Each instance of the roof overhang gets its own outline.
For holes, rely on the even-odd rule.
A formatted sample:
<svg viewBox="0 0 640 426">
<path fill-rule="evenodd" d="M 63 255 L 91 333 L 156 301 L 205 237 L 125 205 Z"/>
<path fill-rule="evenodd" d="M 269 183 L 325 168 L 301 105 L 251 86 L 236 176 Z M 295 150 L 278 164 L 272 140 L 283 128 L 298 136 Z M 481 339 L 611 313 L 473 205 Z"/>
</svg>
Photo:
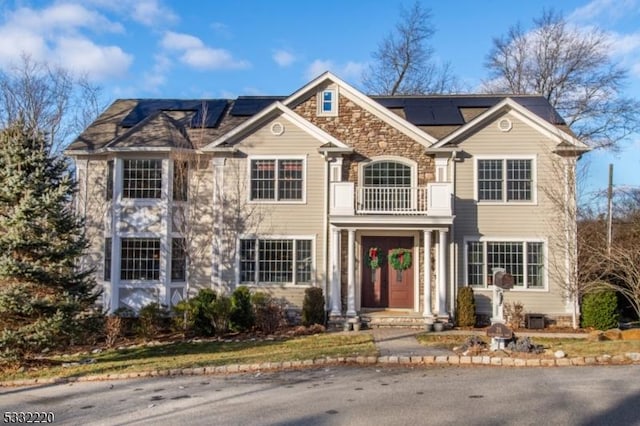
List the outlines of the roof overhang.
<svg viewBox="0 0 640 426">
<path fill-rule="evenodd" d="M 255 129 L 261 126 L 269 120 L 279 115 L 283 117 L 324 144 L 329 143 L 338 148 L 347 150 L 350 149 L 346 144 L 309 122 L 279 101 L 276 101 L 271 105 L 227 133 L 223 135 L 206 146 L 202 148 L 202 151 L 212 151 L 224 144 L 228 145 L 232 145 Z"/>
<path fill-rule="evenodd" d="M 432 148 L 441 148 L 450 145 L 454 145 L 464 140 L 472 133 L 476 131 L 482 126 L 504 114 L 509 113 L 526 123 L 554 141 L 559 145 L 564 144 L 569 144 L 573 149 L 582 153 L 591 150 L 588 146 L 574 136 L 560 129 L 532 112 L 512 99 L 507 97 L 497 104 L 436 143 Z"/>
<path fill-rule="evenodd" d="M 282 101 L 283 104 L 290 107 L 294 107 L 311 94 L 315 92 L 317 87 L 328 82 L 339 86 L 339 96 L 343 95 L 358 105 L 371 113 L 386 123 L 422 145 L 429 147 L 438 140 L 433 137 L 364 94 L 330 72 L 328 70 L 304 86 Z"/>
</svg>

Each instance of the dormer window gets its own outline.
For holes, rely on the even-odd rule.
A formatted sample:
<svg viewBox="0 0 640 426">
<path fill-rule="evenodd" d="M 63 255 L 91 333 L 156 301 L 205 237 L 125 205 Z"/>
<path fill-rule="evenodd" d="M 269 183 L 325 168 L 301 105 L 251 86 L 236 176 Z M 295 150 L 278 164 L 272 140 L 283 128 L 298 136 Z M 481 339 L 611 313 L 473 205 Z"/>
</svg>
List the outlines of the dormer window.
<svg viewBox="0 0 640 426">
<path fill-rule="evenodd" d="M 338 98 L 336 89 L 326 89 L 319 92 L 318 109 L 318 115 L 323 116 L 336 116 L 338 112 Z"/>
</svg>

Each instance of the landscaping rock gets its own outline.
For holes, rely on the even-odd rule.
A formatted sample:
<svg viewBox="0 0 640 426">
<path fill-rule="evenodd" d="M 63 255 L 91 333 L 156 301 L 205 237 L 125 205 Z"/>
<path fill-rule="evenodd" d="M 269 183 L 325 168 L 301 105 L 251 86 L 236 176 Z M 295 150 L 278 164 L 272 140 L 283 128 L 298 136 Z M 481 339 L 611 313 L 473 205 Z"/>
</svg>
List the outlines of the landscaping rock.
<svg viewBox="0 0 640 426">
<path fill-rule="evenodd" d="M 640 353 L 634 352 L 632 353 L 626 353 L 626 357 L 635 362 L 640 361 Z"/>
<path fill-rule="evenodd" d="M 561 350 L 558 350 L 554 352 L 554 357 L 557 359 L 565 358 L 566 356 L 565 352 Z"/>
</svg>

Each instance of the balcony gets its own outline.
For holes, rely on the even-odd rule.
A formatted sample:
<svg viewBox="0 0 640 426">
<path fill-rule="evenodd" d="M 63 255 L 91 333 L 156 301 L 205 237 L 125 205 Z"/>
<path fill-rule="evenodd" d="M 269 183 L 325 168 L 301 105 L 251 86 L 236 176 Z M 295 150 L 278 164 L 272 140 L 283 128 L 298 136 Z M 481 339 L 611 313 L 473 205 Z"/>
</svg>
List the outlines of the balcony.
<svg viewBox="0 0 640 426">
<path fill-rule="evenodd" d="M 331 187 L 331 215 L 349 216 L 358 215 L 415 215 L 438 216 L 452 216 L 452 184 L 447 182 L 438 182 L 430 183 L 425 187 L 357 187 L 351 182 L 332 182 Z"/>
</svg>

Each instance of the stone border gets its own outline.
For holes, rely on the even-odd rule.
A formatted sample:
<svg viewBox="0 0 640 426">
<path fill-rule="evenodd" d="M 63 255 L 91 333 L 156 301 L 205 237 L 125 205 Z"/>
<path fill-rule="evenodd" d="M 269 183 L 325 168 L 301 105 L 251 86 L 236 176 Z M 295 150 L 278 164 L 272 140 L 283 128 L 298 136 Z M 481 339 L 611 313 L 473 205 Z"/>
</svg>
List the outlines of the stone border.
<svg viewBox="0 0 640 426">
<path fill-rule="evenodd" d="M 457 366 L 524 367 L 554 367 L 640 364 L 640 353 L 633 353 L 612 356 L 609 355 L 552 359 L 540 358 L 511 358 L 487 356 L 461 356 L 457 355 L 441 356 L 384 356 L 326 357 L 313 359 L 278 362 L 269 362 L 249 364 L 233 364 L 217 366 L 176 369 L 155 370 L 144 372 L 139 372 L 66 377 L 23 379 L 0 382 L 0 387 L 34 386 L 35 385 L 131 379 L 154 377 L 211 375 L 307 368 L 315 366 L 330 365 L 387 365 L 410 366 L 430 365 L 445 366 Z"/>
</svg>

